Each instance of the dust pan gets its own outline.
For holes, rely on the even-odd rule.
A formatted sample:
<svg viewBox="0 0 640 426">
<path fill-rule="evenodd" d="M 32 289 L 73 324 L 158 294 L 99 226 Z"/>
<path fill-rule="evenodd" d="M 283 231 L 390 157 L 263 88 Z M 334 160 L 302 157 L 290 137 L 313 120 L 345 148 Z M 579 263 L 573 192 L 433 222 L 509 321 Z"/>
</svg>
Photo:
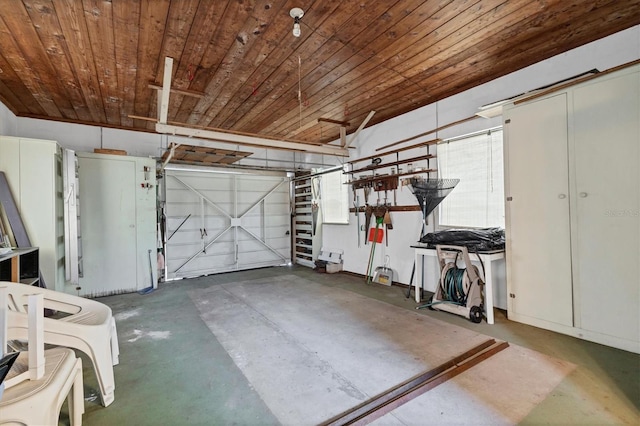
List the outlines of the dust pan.
<svg viewBox="0 0 640 426">
<path fill-rule="evenodd" d="M 376 268 L 373 280 L 373 282 L 384 285 L 391 286 L 393 281 L 394 276 L 394 272 L 389 266 L 390 259 L 388 255 L 385 258 L 385 262 L 384 266 L 380 266 Z"/>
</svg>

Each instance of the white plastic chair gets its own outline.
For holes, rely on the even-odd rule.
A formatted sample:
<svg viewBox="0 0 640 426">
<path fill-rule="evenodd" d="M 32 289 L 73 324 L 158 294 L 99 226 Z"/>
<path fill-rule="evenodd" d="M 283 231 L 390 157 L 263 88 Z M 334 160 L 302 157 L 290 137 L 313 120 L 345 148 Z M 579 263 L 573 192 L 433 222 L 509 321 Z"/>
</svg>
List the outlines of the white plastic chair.
<svg viewBox="0 0 640 426">
<path fill-rule="evenodd" d="M 81 359 L 76 357 L 73 350 L 66 348 L 57 348 L 44 351 L 44 334 L 43 325 L 44 299 L 42 294 L 28 296 L 28 322 L 29 328 L 28 337 L 29 351 L 20 354 L 5 382 L 5 389 L 0 402 L 0 424 L 45 425 L 58 424 L 58 419 L 64 400 L 68 400 L 70 422 L 72 426 L 81 426 L 84 410 L 82 364 Z M 6 349 L 7 336 L 5 330 L 12 325 L 7 313 L 7 289 L 0 286 L 0 305 L 5 309 L 0 309 L 3 324 L 0 328 L 2 351 Z"/>
<path fill-rule="evenodd" d="M 118 362 L 119 351 L 115 321 L 110 308 L 103 304 L 93 300 L 32 286 L 17 283 L 5 282 L 0 282 L 0 286 L 6 286 L 8 290 L 9 321 L 8 332 L 8 339 L 26 339 L 27 333 L 26 296 L 31 293 L 43 294 L 45 307 L 68 315 L 58 319 L 50 318 L 44 318 L 44 343 L 77 349 L 85 353 L 91 360 L 98 380 L 103 406 L 109 406 L 114 400 L 115 382 L 113 368 Z"/>
</svg>

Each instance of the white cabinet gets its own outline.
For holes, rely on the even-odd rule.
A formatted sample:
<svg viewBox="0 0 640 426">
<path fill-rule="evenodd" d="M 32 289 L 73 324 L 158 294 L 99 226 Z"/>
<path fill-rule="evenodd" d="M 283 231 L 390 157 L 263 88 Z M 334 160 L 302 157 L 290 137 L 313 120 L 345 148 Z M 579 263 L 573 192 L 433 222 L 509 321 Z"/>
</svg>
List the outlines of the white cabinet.
<svg viewBox="0 0 640 426">
<path fill-rule="evenodd" d="M 503 116 L 505 121 L 506 213 L 508 309 L 509 319 L 541 327 L 631 351 L 640 352 L 640 66 L 635 66 L 597 78 L 535 100 L 505 107 Z"/>
<path fill-rule="evenodd" d="M 509 307 L 509 317 L 513 319 L 513 313 L 569 326 L 573 326 L 572 311 L 571 259 L 570 238 L 566 95 L 562 94 L 506 111 L 505 118 L 510 121 L 505 126 L 505 151 L 508 179 L 505 185 L 505 194 L 508 198 L 506 211 L 508 247 L 507 251 Z M 555 271 L 551 275 L 544 271 Z"/>
<path fill-rule="evenodd" d="M 156 176 L 155 159 L 78 152 L 78 159 L 83 275 L 80 279 L 80 295 L 97 296 L 137 291 L 154 285 L 157 281 L 156 190 Z"/>
<path fill-rule="evenodd" d="M 65 288 L 64 263 L 64 247 L 61 160 L 61 150 L 56 141 L 0 136 L 0 170 L 5 172 L 12 194 L 20 213 L 32 246 L 39 247 L 41 272 L 47 288 L 70 292 L 74 290 Z"/>
</svg>

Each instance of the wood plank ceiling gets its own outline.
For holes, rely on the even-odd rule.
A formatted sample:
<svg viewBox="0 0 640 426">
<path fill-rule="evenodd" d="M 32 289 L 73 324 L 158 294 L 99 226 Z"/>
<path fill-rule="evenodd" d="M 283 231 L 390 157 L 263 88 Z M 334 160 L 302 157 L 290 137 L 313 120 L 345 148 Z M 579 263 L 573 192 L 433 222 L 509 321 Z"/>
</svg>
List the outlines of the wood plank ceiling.
<svg viewBox="0 0 640 426">
<path fill-rule="evenodd" d="M 171 93 L 168 121 L 312 142 L 327 142 L 339 138 L 339 126 L 318 118 L 348 122 L 347 133 L 354 132 L 371 110 L 377 111 L 369 126 L 452 95 L 560 53 L 640 23 L 640 3 L 636 0 L 357 0 L 0 0 L 0 99 L 15 115 L 148 131 L 154 129 L 154 122 L 130 117 L 157 117 L 157 91 L 149 85 L 162 85 L 164 57 L 174 57 L 173 87 L 201 95 Z M 299 39 L 292 35 L 293 20 L 288 14 L 293 6 L 304 9 Z"/>
</svg>

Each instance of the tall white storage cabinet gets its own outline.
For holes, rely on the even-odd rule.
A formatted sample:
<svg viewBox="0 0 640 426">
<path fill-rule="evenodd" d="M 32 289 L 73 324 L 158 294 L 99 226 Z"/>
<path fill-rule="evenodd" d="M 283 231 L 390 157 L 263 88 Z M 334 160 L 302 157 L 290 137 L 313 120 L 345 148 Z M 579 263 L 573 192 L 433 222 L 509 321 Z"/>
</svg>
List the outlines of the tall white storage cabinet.
<svg viewBox="0 0 640 426">
<path fill-rule="evenodd" d="M 640 66 L 634 66 L 596 78 L 532 101 L 505 107 L 503 115 L 505 123 L 506 208 L 508 315 L 510 319 L 627 350 L 640 353 Z"/>
<path fill-rule="evenodd" d="M 73 289 L 66 288 L 64 269 L 64 226 L 62 192 L 61 149 L 56 141 L 0 136 L 0 170 L 5 172 L 12 194 L 20 213 L 32 246 L 39 247 L 39 259 L 41 272 L 47 287 L 59 291 L 71 292 Z"/>
<path fill-rule="evenodd" d="M 78 158 L 83 274 L 79 281 L 81 295 L 98 296 L 137 291 L 154 285 L 157 281 L 156 191 L 156 171 L 155 160 L 148 158 L 88 153 L 77 153 Z"/>
</svg>

